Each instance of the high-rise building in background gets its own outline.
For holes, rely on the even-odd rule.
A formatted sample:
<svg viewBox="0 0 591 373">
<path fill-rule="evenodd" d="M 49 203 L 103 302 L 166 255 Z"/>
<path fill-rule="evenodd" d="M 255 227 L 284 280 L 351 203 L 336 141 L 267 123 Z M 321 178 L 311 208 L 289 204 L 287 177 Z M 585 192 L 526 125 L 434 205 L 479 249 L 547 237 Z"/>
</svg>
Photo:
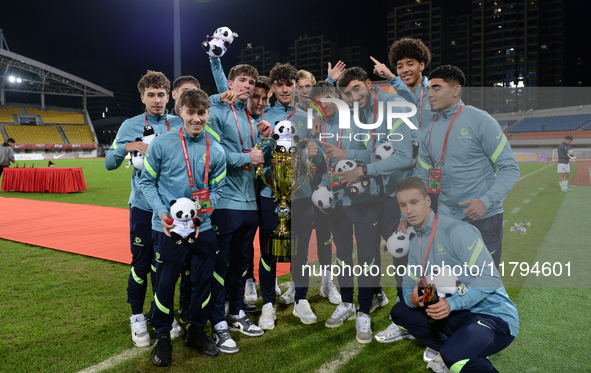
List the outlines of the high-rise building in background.
<svg viewBox="0 0 591 373">
<path fill-rule="evenodd" d="M 268 76 L 273 66 L 280 60 L 279 53 L 273 52 L 267 49 L 266 45 L 256 46 L 249 45 L 247 48 L 241 50 L 240 55 L 238 58 L 239 63 L 244 64 L 248 64 L 256 68 L 259 74 L 262 75 Z"/>
</svg>

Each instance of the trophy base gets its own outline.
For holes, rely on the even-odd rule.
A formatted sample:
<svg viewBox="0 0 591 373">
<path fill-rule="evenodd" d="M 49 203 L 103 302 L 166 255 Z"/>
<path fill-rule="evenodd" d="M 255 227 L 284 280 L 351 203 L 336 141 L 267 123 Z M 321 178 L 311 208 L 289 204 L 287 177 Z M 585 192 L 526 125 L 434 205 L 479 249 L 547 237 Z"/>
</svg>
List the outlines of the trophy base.
<svg viewBox="0 0 591 373">
<path fill-rule="evenodd" d="M 262 254 L 264 259 L 269 261 L 276 262 L 291 262 L 291 254 L 292 256 L 291 243 L 292 237 L 289 235 L 285 236 L 281 236 L 271 233 L 267 239 L 266 246 Z"/>
</svg>

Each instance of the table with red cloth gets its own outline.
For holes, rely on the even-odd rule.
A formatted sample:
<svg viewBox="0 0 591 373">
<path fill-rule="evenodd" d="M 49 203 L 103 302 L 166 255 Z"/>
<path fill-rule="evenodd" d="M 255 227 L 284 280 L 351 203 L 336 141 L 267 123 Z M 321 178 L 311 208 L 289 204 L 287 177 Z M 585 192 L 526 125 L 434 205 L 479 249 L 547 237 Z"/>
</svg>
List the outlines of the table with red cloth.
<svg viewBox="0 0 591 373">
<path fill-rule="evenodd" d="M 2 176 L 1 191 L 31 192 L 68 193 L 77 192 L 86 190 L 86 185 L 83 173 L 81 167 L 75 168 L 62 168 L 53 167 L 49 168 L 5 168 Z"/>
</svg>

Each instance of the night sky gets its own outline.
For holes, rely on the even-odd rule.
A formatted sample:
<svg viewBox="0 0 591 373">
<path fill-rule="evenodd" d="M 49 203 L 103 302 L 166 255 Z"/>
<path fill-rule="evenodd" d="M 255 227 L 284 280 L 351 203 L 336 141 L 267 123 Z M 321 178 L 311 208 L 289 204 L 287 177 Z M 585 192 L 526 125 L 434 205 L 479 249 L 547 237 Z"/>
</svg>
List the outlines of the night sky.
<svg viewBox="0 0 591 373">
<path fill-rule="evenodd" d="M 0 15 L 0 25 L 11 51 L 55 67 L 102 86 L 134 86 L 147 69 L 161 71 L 173 80 L 173 0 L 106 0 L 94 1 L 66 0 L 44 2 L 12 1 L 4 6 Z M 340 3 L 338 7 L 318 6 L 316 1 L 305 0 L 294 2 L 298 6 L 288 7 L 284 1 L 211 1 L 181 0 L 182 74 L 192 74 L 205 84 L 213 84 L 207 56 L 199 44 L 218 27 L 227 26 L 240 35 L 230 47 L 223 60 L 226 72 L 236 63 L 236 57 L 246 44 L 265 45 L 287 57 L 288 50 L 299 30 L 310 25 L 324 24 L 341 38 L 364 44 L 385 58 L 387 53 L 386 36 L 386 2 L 378 2 L 370 8 Z M 369 36 L 362 40 L 363 33 Z"/>
<path fill-rule="evenodd" d="M 173 81 L 173 0 L 23 1 L 7 0 L 0 11 L 0 25 L 11 51 L 60 69 L 111 90 L 127 89 L 133 94 L 138 80 L 149 69 L 163 72 Z M 398 1 L 381 0 L 368 2 L 344 0 L 332 6 L 325 2 L 301 0 L 290 3 L 284 1 L 196 0 L 181 0 L 182 74 L 191 74 L 198 78 L 206 88 L 214 86 L 207 56 L 199 44 L 218 27 L 227 26 L 239 34 L 222 60 L 226 72 L 237 63 L 236 57 L 246 44 L 265 45 L 282 56 L 282 62 L 288 62 L 289 48 L 297 36 L 308 30 L 311 36 L 321 33 L 330 35 L 331 40 L 339 42 L 339 47 L 362 44 L 368 48 L 369 54 L 387 63 L 386 15 Z M 565 4 L 565 16 L 571 17 L 571 21 L 565 22 L 565 54 L 567 58 L 575 58 L 584 54 L 588 56 L 590 33 L 566 30 L 569 25 L 579 26 L 585 22 L 586 13 L 580 12 L 582 0 L 567 0 Z M 443 0 L 444 7 L 457 10 L 457 0 Z M 470 0 L 458 0 L 467 5 Z"/>
</svg>

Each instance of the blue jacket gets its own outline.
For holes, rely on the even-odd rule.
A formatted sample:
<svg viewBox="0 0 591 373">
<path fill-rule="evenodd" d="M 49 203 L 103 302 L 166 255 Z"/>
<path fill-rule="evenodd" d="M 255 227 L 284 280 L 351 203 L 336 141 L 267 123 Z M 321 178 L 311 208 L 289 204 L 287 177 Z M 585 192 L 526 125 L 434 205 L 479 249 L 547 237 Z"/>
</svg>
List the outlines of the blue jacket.
<svg viewBox="0 0 591 373">
<path fill-rule="evenodd" d="M 481 219 L 502 213 L 504 200 L 519 178 L 520 170 L 510 145 L 498 122 L 487 113 L 472 106 L 465 106 L 450 131 L 442 172 L 441 193 L 438 199 L 438 212 L 443 215 L 466 221 L 469 219 L 461 212 L 468 207 L 457 203 L 469 199 L 480 199 L 488 209 Z M 429 126 L 423 128 L 420 141 L 419 160 L 413 175 L 421 178 L 427 186 L 429 167 L 441 168 L 440 161 L 445 135 L 449 124 L 462 102 L 441 113 L 433 126 L 429 142 Z"/>
<path fill-rule="evenodd" d="M 452 312 L 462 310 L 499 317 L 509 324 L 511 335 L 516 336 L 519 328 L 519 320 L 516 307 L 507 294 L 493 260 L 483 241 L 479 230 L 471 225 L 446 216 L 439 215 L 435 234 L 422 274 L 426 276 L 428 283 L 432 269 L 450 266 L 457 276 L 458 280 L 464 284 L 468 290 L 465 294 L 456 293 L 446 299 Z M 431 212 L 430 218 L 424 226 L 417 230 L 417 235 L 410 243 L 409 260 L 406 274 L 403 279 L 403 297 L 406 305 L 412 308 L 416 308 L 410 301 L 410 295 L 421 274 L 421 264 L 425 255 L 434 220 L 435 214 Z"/>
<path fill-rule="evenodd" d="M 430 103 L 427 97 L 428 93 L 427 86 L 428 88 L 429 81 L 427 77 L 423 77 L 422 83 L 419 83 L 415 92 L 413 93 L 402 81 L 397 75 L 396 77 L 389 82 L 396 90 L 398 95 L 399 95 L 408 101 L 415 104 L 418 110 L 422 110 L 422 114 L 421 118 L 417 112 L 417 126 L 421 131 L 424 126 L 428 127 L 435 117 L 436 112 L 431 111 Z M 421 92 L 422 90 L 423 105 L 420 107 Z"/>
<path fill-rule="evenodd" d="M 348 150 L 347 156 L 356 159 L 364 159 L 367 164 L 367 175 L 376 177 L 382 174 L 382 183 L 379 191 L 393 197 L 395 196 L 398 184 L 405 178 L 412 175 L 414 166 L 413 159 L 413 148 L 412 141 L 419 139 L 420 134 L 419 130 L 412 129 L 401 119 L 396 120 L 392 125 L 392 127 L 389 131 L 387 127 L 386 112 L 387 102 L 391 101 L 398 102 L 407 102 L 403 98 L 397 95 L 384 92 L 378 89 L 378 102 L 382 103 L 384 112 L 382 122 L 375 132 L 374 141 L 368 140 L 366 150 Z M 401 139 L 400 141 L 392 141 L 395 152 L 389 157 L 378 162 L 370 163 L 370 154 L 382 143 L 389 141 L 387 136 L 391 136 L 392 140 Z M 359 112 L 360 119 L 364 124 L 374 123 L 374 114 L 375 96 L 372 92 L 369 106 Z M 409 119 L 418 129 L 418 115 L 415 115 Z M 397 111 L 395 107 L 394 112 L 404 112 L 408 109 L 401 108 Z"/>
<path fill-rule="evenodd" d="M 206 131 L 195 137 L 190 136 L 183 128 L 183 133 L 186 145 L 194 182 L 194 188 L 190 187 L 185 159 L 178 130 L 157 137 L 152 141 L 144 158 L 144 168 L 139 183 L 142 190 L 153 210 L 152 229 L 160 232 L 164 232 L 161 222 L 161 215 L 166 212 L 170 214 L 170 201 L 183 197 L 191 198 L 191 190 L 208 189 L 213 209 L 217 207 L 225 182 L 226 170 L 226 157 L 224 151 L 220 145 L 210 137 L 209 184 L 204 186 L 204 179 L 206 152 Z M 200 231 L 211 229 L 210 213 L 198 215 L 201 219 Z"/>
<path fill-rule="evenodd" d="M 309 139 L 314 142 L 318 141 L 310 135 L 311 134 L 308 128 L 307 112 L 302 109 L 297 103 L 296 105 L 296 111 L 290 120 L 295 123 L 296 133 L 300 140 L 305 139 Z M 312 193 L 311 183 L 312 179 L 309 177 L 305 179 L 306 169 L 304 162 L 300 162 L 300 176 L 296 185 L 300 187 L 294 192 L 292 189 L 292 195 L 291 199 L 294 200 L 305 198 L 310 198 Z M 324 147 L 318 146 L 318 155 L 312 161 L 315 167 L 322 169 L 324 169 L 325 163 Z M 328 182 L 328 178 L 323 175 L 323 179 L 327 185 Z M 300 147 L 304 146 L 306 144 L 301 142 Z"/>
<path fill-rule="evenodd" d="M 359 166 L 367 164 L 369 160 L 369 156 L 365 153 L 367 142 L 357 141 L 355 135 L 371 133 L 367 130 L 363 130 L 357 127 L 352 124 L 350 129 L 343 129 L 340 139 L 340 149 L 347 149 L 347 159 L 356 161 Z M 345 207 L 368 201 L 372 201 L 378 200 L 378 181 L 372 176 L 370 176 L 370 188 L 369 192 L 353 195 L 346 193 L 343 187 L 332 190 L 337 198 L 337 204 L 341 204 Z M 337 113 L 323 123 L 322 134 L 332 134 L 334 137 L 323 137 L 321 141 L 337 146 L 339 145 L 339 115 Z M 341 160 L 330 157 L 327 166 L 334 166 Z M 319 148 L 325 153 L 324 145 L 319 144 Z M 328 182 L 325 183 L 330 190 Z M 361 158 L 355 158 L 357 154 Z M 351 124 L 353 119 L 351 115 Z"/>
<path fill-rule="evenodd" d="M 236 100 L 234 106 L 240 127 L 240 134 L 230 105 L 224 103 L 212 106 L 205 130 L 220 144 L 226 153 L 227 173 L 227 178 L 225 187 L 217 208 L 222 209 L 245 210 L 257 210 L 255 179 L 255 166 L 249 171 L 243 170 L 242 166 L 250 165 L 250 153 L 244 153 L 243 150 L 250 150 L 262 140 L 256 127 L 256 120 L 251 119 L 250 124 L 246 112 L 246 104 Z M 251 138 L 251 130 L 254 136 Z M 242 137 L 242 145 L 240 140 Z"/>
<path fill-rule="evenodd" d="M 135 142 L 137 138 L 142 138 L 145 125 L 145 119 L 143 113 L 132 118 L 125 120 L 119 129 L 115 140 L 105 157 L 104 165 L 107 170 L 113 170 L 119 168 L 128 153 L 125 148 L 127 143 L 131 142 Z M 152 127 L 156 134 L 162 134 L 168 132 L 166 120 L 168 118 L 171 132 L 179 129 L 183 127 L 183 122 L 181 118 L 173 115 L 154 116 L 146 113 L 148 122 Z M 139 183 L 138 170 L 132 167 L 131 187 L 132 188 L 128 204 L 132 207 L 138 208 L 145 211 L 152 211 L 151 206 L 144 196 L 139 187 Z"/>
</svg>

